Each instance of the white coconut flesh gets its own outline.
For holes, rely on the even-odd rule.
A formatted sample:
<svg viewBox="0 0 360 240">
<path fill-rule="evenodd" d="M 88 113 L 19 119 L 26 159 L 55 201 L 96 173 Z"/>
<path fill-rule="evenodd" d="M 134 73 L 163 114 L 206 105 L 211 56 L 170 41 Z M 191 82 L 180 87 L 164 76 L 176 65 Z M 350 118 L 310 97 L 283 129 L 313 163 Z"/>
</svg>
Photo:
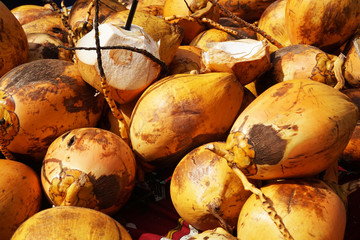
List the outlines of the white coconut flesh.
<svg viewBox="0 0 360 240">
<path fill-rule="evenodd" d="M 203 52 L 202 55 L 203 61 L 206 66 L 213 64 L 225 64 L 244 61 L 248 61 L 252 59 L 256 58 L 261 55 L 264 55 L 265 48 L 266 46 L 266 42 L 252 39 L 241 39 L 237 40 L 234 40 L 222 42 L 212 42 L 207 44 L 208 50 Z"/>
<path fill-rule="evenodd" d="M 129 50 L 121 49 L 102 49 L 101 54 L 102 64 L 108 85 L 121 90 L 135 90 L 143 88 L 155 80 L 158 76 L 161 70 L 161 66 L 144 55 L 144 54 Z M 130 30 L 126 30 L 121 27 L 116 26 L 110 23 L 106 23 L 98 25 L 100 47 L 111 46 L 127 46 L 145 50 L 150 53 L 155 57 L 159 59 L 159 45 L 139 26 L 132 24 Z M 99 73 L 96 50 L 76 50 L 75 53 L 79 61 L 95 67 L 98 73 Z M 95 31 L 94 29 L 78 40 L 76 47 L 96 47 Z"/>
</svg>

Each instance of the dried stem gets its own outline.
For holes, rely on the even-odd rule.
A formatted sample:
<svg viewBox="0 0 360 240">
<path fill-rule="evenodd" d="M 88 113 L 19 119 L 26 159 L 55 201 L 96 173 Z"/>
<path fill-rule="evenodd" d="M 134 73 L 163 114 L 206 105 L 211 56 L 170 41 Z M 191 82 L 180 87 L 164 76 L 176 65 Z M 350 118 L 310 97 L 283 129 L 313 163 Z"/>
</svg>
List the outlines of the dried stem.
<svg viewBox="0 0 360 240">
<path fill-rule="evenodd" d="M 244 186 L 244 189 L 250 191 L 257 196 L 262 203 L 262 206 L 264 210 L 265 210 L 276 225 L 283 236 L 286 240 L 293 240 L 293 238 L 288 230 L 284 224 L 281 218 L 277 213 L 273 206 L 271 204 L 268 199 L 262 191 L 249 182 L 247 178 L 244 174 L 236 165 L 237 164 L 231 164 L 229 165 L 240 179 Z"/>
<path fill-rule="evenodd" d="M 265 32 L 256 26 L 250 23 L 249 23 L 233 14 L 232 12 L 227 9 L 217 2 L 217 0 L 209 0 L 211 3 L 215 5 L 223 12 L 229 17 L 241 24 L 242 26 L 246 27 L 255 32 L 261 35 L 271 43 L 277 47 L 278 48 L 283 48 L 283 45 L 279 42 L 274 39 Z"/>
</svg>

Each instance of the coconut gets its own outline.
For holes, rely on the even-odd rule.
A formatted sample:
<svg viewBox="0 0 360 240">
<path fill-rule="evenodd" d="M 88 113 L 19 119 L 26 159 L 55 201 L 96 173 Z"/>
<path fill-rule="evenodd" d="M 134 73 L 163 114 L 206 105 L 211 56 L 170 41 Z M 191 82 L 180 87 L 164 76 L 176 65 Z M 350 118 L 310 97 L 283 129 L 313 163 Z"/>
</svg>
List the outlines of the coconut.
<svg viewBox="0 0 360 240">
<path fill-rule="evenodd" d="M 27 159 L 32 157 L 38 161 L 42 160 L 50 143 L 58 136 L 71 129 L 79 127 L 88 127 L 96 125 L 101 115 L 104 103 L 104 96 L 96 93 L 96 90 L 83 81 L 76 65 L 73 62 L 56 59 L 42 59 L 23 64 L 11 70 L 0 79 L 0 93 L 1 97 L 0 106 L 0 119 L 3 119 L 1 124 L 3 131 L 1 135 L 8 150 L 13 153 L 26 155 Z"/>
<path fill-rule="evenodd" d="M 227 139 L 227 148 L 215 150 L 239 168 L 251 179 L 266 179 L 289 178 L 315 176 L 329 167 L 333 162 L 337 161 L 350 139 L 359 117 L 358 107 L 343 93 L 325 84 L 307 79 L 295 79 L 275 84 L 261 94 L 245 108 L 234 123 Z"/>
<path fill-rule="evenodd" d="M 68 21 L 71 28 L 77 36 L 79 38 L 80 38 L 92 29 L 94 19 L 95 15 L 95 7 L 92 1 L 84 0 L 76 0 L 73 4 L 70 12 Z M 103 22 L 106 18 L 115 13 L 121 11 L 126 10 L 126 7 L 120 2 L 116 0 L 98 0 L 99 14 L 99 24 Z"/>
<path fill-rule="evenodd" d="M 245 190 L 243 185 L 233 170 L 229 167 L 227 162 L 218 155 L 206 149 L 207 144 L 196 148 L 185 155 L 177 165 L 173 173 L 170 188 L 171 199 L 178 214 L 187 222 L 192 226 L 201 231 L 210 230 L 217 227 L 221 227 L 231 232 L 235 229 L 240 211 L 247 198 L 251 195 L 250 191 Z M 211 143 L 225 146 L 225 142 L 215 142 Z"/>
<path fill-rule="evenodd" d="M 35 33 L 46 33 L 54 36 L 61 40 L 65 44 L 69 42 L 68 39 L 68 31 L 64 25 L 60 16 L 48 15 L 44 15 L 34 20 L 22 25 L 23 28 L 26 34 Z"/>
<path fill-rule="evenodd" d="M 142 53 L 124 49 L 105 49 L 101 51 L 102 68 L 103 68 L 107 83 L 110 87 L 110 97 L 120 103 L 124 103 L 129 102 L 139 96 L 144 89 L 157 79 L 161 71 L 161 65 Z M 99 24 L 99 36 L 101 47 L 108 46 L 122 46 L 131 47 L 146 51 L 151 54 L 154 58 L 159 59 L 159 46 L 140 26 L 132 25 L 130 30 L 126 30 L 109 23 Z M 78 62 L 78 68 L 84 80 L 98 90 L 102 92 L 101 81 L 98 65 L 98 56 L 96 50 L 76 50 L 75 52 Z M 95 38 L 95 30 L 93 29 L 78 41 L 76 47 L 83 48 L 96 47 Z"/>
<path fill-rule="evenodd" d="M 118 211 L 128 200 L 132 192 L 135 182 L 135 170 L 136 164 L 134 156 L 128 144 L 119 136 L 109 131 L 98 128 L 78 128 L 65 133 L 53 141 L 49 147 L 43 161 L 41 175 L 41 182 L 45 193 L 49 201 L 56 206 L 77 206 L 95 209 L 110 215 Z"/>
<path fill-rule="evenodd" d="M 129 240 L 133 239 L 124 227 L 118 222 L 107 215 L 96 210 L 78 207 L 66 206 L 64 207 L 55 207 L 42 210 L 30 218 L 19 227 L 11 239 L 14 240 L 20 240 L 41 239 L 45 240 L 58 239 L 82 239 L 105 240 L 112 240 L 116 239 Z"/>
<path fill-rule="evenodd" d="M 27 37 L 29 45 L 29 53 L 28 62 L 41 59 L 57 59 L 71 61 L 71 52 L 63 48 L 64 44 L 61 40 L 54 36 L 47 33 L 28 33 Z"/>
<path fill-rule="evenodd" d="M 269 47 L 266 41 L 260 41 L 252 39 L 241 39 L 222 42 L 213 42 L 207 44 L 208 50 L 202 53 L 202 62 L 204 65 L 201 71 L 210 72 L 229 72 L 234 73 L 241 83 L 241 84 L 245 85 L 255 80 L 268 70 L 271 66 L 269 52 Z"/>
<path fill-rule="evenodd" d="M 265 32 L 274 39 L 278 41 L 282 46 L 287 46 L 291 44 L 290 40 L 287 34 L 287 31 L 285 23 L 285 9 L 287 0 L 277 0 L 272 3 L 265 9 L 260 18 L 258 22 L 258 27 Z M 269 42 L 270 47 L 269 52 L 272 53 L 279 48 Z M 257 35 L 258 40 L 263 40 L 264 38 L 262 35 L 258 34 Z"/>
<path fill-rule="evenodd" d="M 198 47 L 205 51 L 209 50 L 208 49 L 207 44 L 213 42 L 223 42 L 232 40 L 236 40 L 234 36 L 222 30 L 216 29 L 209 29 L 200 33 L 191 41 L 189 45 Z"/>
<path fill-rule="evenodd" d="M 271 59 L 272 67 L 256 81 L 257 89 L 259 93 L 263 92 L 270 85 L 280 82 L 294 79 L 305 78 L 323 83 L 335 88 L 340 89 L 344 86 L 345 81 L 343 78 L 341 66 L 337 63 L 344 61 L 335 55 L 329 54 L 314 46 L 303 44 L 293 44 L 279 49 L 271 54 Z"/>
<path fill-rule="evenodd" d="M 243 207 L 239 216 L 237 228 L 237 238 L 250 240 L 263 239 L 275 240 L 282 239 L 295 239 L 300 240 L 313 239 L 326 240 L 330 239 L 339 240 L 343 239 L 346 222 L 346 211 L 344 203 L 337 193 L 326 183 L 317 179 L 298 179 L 294 180 L 277 181 L 261 188 L 262 192 L 271 203 L 271 207 L 277 212 L 276 217 L 274 210 L 270 216 L 270 209 L 265 209 L 263 203 L 255 194 L 248 198 Z M 278 224 L 282 221 L 282 226 Z"/>
<path fill-rule="evenodd" d="M 360 21 L 360 4 L 359 0 L 345 0 L 341 1 L 323 0 L 318 1 L 306 0 L 302 1 L 294 0 L 288 0 L 285 9 L 285 22 L 287 33 L 292 44 L 306 44 L 315 46 L 326 52 L 332 53 L 331 52 L 338 49 L 341 45 L 347 41 L 356 30 Z"/>
<path fill-rule="evenodd" d="M 45 4 L 44 6 L 35 5 L 27 4 L 25 5 L 21 5 L 14 8 L 11 11 L 20 23 L 22 25 L 43 17 L 49 15 L 53 16 L 57 16 L 59 14 L 51 8 L 49 4 Z"/>
<path fill-rule="evenodd" d="M 243 19 L 246 21 L 251 22 L 257 21 L 268 6 L 276 0 L 240 0 L 236 1 L 228 0 L 218 0 L 218 3 L 225 7 L 227 9 L 231 11 L 234 15 Z"/>
<path fill-rule="evenodd" d="M 40 180 L 38 176 L 32 168 L 22 163 L 15 161 L 0 159 L 0 190 L 1 188 L 0 197 L 0 239 L 10 239 L 13 234 L 22 223 L 40 210 L 42 195 Z"/>
<path fill-rule="evenodd" d="M 188 17 L 195 19 L 207 18 L 217 22 L 220 16 L 219 9 L 212 4 L 208 1 L 176 0 L 167 0 L 164 5 L 163 12 L 163 18 L 171 23 L 178 24 L 184 31 L 184 37 L 181 44 L 185 45 L 189 44 L 198 34 L 206 29 L 205 24 L 202 24 L 197 21 L 190 20 Z"/>
<path fill-rule="evenodd" d="M 217 227 L 217 228 L 209 230 L 204 231 L 198 234 L 191 237 L 190 239 L 193 240 L 197 240 L 195 239 L 201 240 L 205 240 L 203 239 L 210 240 L 236 240 L 238 239 L 224 229 L 220 227 Z"/>
<path fill-rule="evenodd" d="M 343 74 L 346 81 L 348 83 L 353 87 L 357 88 L 360 87 L 360 34 L 358 38 L 353 39 L 351 47 L 349 51 L 346 56 L 346 58 L 344 64 Z"/>
<path fill-rule="evenodd" d="M 0 1 L 0 20 L 1 24 L 0 39 L 0 77 L 13 68 L 27 61 L 29 51 L 27 39 L 24 31 L 19 22 L 16 18 L 6 6 Z"/>
<path fill-rule="evenodd" d="M 180 45 L 184 36 L 184 33 L 182 28 L 175 24 L 171 24 L 163 19 L 159 17 L 154 16 L 148 13 L 140 11 L 136 11 L 133 17 L 132 24 L 142 27 L 154 40 L 159 46 L 159 51 L 160 59 L 167 64 L 170 64 L 175 54 L 177 49 Z M 127 10 L 125 11 L 121 11 L 113 14 L 104 20 L 104 23 L 111 23 L 115 25 L 125 25 L 127 21 L 129 15 L 129 11 Z"/>
<path fill-rule="evenodd" d="M 242 103 L 243 95 L 243 87 L 232 73 L 216 72 L 217 73 L 194 74 L 178 74 L 169 76 L 162 79 L 151 85 L 140 97 L 133 111 L 130 122 L 130 139 L 133 150 L 141 161 L 151 164 L 160 168 L 166 166 L 172 166 L 178 162 L 190 149 L 210 141 L 214 141 L 223 139 L 238 113 Z"/>
<path fill-rule="evenodd" d="M 202 50 L 196 46 L 182 45 L 177 50 L 173 60 L 172 61 L 169 66 L 169 75 L 184 73 L 190 73 L 191 71 L 195 71 L 199 72 L 201 68 L 202 64 L 201 63 L 201 54 Z"/>
</svg>

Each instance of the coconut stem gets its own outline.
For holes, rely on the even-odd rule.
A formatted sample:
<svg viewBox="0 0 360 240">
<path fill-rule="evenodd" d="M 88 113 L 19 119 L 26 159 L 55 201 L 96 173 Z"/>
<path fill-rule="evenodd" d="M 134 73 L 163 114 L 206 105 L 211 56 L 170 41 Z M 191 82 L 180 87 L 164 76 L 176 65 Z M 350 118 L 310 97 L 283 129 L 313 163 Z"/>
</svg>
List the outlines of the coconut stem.
<svg viewBox="0 0 360 240">
<path fill-rule="evenodd" d="M 249 23 L 233 14 L 232 12 L 227 9 L 217 2 L 217 0 L 209 0 L 212 4 L 216 5 L 219 9 L 227 15 L 234 20 L 238 22 L 244 26 L 249 28 L 251 30 L 261 35 L 271 43 L 277 47 L 278 48 L 283 48 L 283 45 L 279 42 L 273 38 L 265 32 L 254 25 L 250 23 Z"/>
<path fill-rule="evenodd" d="M 239 178 L 244 186 L 244 189 L 250 191 L 257 196 L 262 203 L 263 208 L 268 214 L 272 220 L 276 225 L 283 236 L 286 240 L 293 240 L 293 238 L 288 230 L 284 224 L 281 217 L 279 216 L 274 208 L 271 204 L 268 199 L 262 191 L 249 182 L 247 178 L 244 174 L 236 165 L 237 164 L 231 164 L 233 165 L 229 165 Z"/>
<path fill-rule="evenodd" d="M 128 17 L 126 22 L 125 29 L 129 31 L 131 27 L 132 22 L 135 14 L 138 2 L 138 0 L 133 0 L 132 3 Z"/>
<path fill-rule="evenodd" d="M 224 228 L 227 232 L 232 233 L 234 229 L 228 224 L 226 222 L 219 214 L 215 207 L 210 204 L 209 204 L 208 208 L 210 212 L 214 217 L 218 219 L 222 228 Z"/>
<path fill-rule="evenodd" d="M 356 191 L 359 189 L 360 189 L 360 179 L 355 179 L 357 180 L 353 180 L 348 182 L 341 185 L 340 186 L 341 189 L 345 194 L 347 196 Z"/>
<path fill-rule="evenodd" d="M 345 83 L 345 80 L 342 71 L 342 67 L 345 60 L 345 56 L 342 52 L 337 58 L 334 63 L 334 70 L 335 78 L 337 79 L 337 83 L 334 87 L 335 89 L 340 90 L 344 87 Z"/>
</svg>

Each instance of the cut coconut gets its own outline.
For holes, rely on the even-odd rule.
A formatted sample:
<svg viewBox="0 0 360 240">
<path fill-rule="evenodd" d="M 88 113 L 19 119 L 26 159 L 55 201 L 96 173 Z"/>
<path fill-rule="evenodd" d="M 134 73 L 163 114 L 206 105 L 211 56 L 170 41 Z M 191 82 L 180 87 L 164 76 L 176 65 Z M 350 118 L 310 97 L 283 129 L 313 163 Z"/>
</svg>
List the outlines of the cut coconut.
<svg viewBox="0 0 360 240">
<path fill-rule="evenodd" d="M 113 88 L 110 92 L 111 97 L 116 101 L 120 103 L 129 102 L 137 96 L 158 77 L 161 71 L 161 65 L 151 59 L 142 53 L 130 50 L 122 49 L 101 49 L 102 64 L 108 85 Z M 132 25 L 130 30 L 126 30 L 121 27 L 109 23 L 99 24 L 99 38 L 101 47 L 124 46 L 144 50 L 159 60 L 159 46 L 140 26 Z M 98 58 L 96 50 L 76 50 L 75 53 L 78 60 L 79 69 L 85 81 L 100 91 L 101 91 L 100 77 L 97 58 Z M 77 48 L 96 48 L 95 34 L 95 30 L 92 30 L 77 42 Z"/>
<path fill-rule="evenodd" d="M 207 72 L 231 72 L 235 74 L 243 85 L 250 83 L 256 79 L 269 69 L 271 65 L 269 53 L 269 47 L 267 41 L 260 41 L 252 39 L 238 39 L 240 40 L 235 40 L 220 42 L 212 42 L 207 44 L 208 49 L 202 53 L 202 58 L 204 66 L 202 67 L 202 71 Z"/>
</svg>

